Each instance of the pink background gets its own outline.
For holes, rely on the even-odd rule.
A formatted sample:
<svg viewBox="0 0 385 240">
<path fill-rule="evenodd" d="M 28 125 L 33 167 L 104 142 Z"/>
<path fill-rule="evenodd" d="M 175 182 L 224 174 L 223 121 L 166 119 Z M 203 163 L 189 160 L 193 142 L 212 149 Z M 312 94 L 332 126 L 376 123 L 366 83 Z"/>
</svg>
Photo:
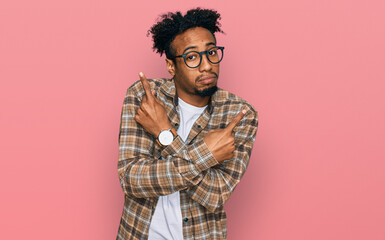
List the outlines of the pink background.
<svg viewBox="0 0 385 240">
<path fill-rule="evenodd" d="M 221 65 L 220 86 L 237 94 L 252 103 L 259 112 L 260 125 L 248 170 L 225 207 L 228 214 L 228 236 L 230 240 L 256 239 L 267 240 L 290 240 L 385 239 L 385 106 L 385 56 L 385 2 L 381 0 L 364 1 L 348 0 L 329 1 L 283 0 L 261 1 L 126 1 L 88 0 L 52 1 L 48 0 L 22 1 L 4 1 L 0 6 L 0 100 L 1 146 L 0 185 L 1 193 L 0 216 L 0 239 L 91 239 L 96 240 L 115 239 L 123 205 L 123 196 L 117 176 L 118 138 L 121 108 L 127 87 L 138 79 L 137 73 L 142 70 L 149 78 L 168 77 L 164 60 L 151 51 L 152 41 L 145 35 L 160 13 L 200 6 L 220 10 L 225 35 L 218 35 L 218 44 L 226 47 L 225 58 Z"/>
</svg>

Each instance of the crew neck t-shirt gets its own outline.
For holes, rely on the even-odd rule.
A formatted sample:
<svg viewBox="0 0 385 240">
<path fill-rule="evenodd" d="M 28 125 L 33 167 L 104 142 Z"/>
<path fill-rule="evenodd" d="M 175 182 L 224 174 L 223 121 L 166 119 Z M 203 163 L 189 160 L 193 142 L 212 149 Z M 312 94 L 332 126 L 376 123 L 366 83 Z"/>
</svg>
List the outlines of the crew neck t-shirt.
<svg viewBox="0 0 385 240">
<path fill-rule="evenodd" d="M 171 194 L 163 196 L 160 196 L 151 221 L 149 233 L 149 240 L 183 240 L 183 228 L 182 215 L 180 205 L 180 195 L 178 191 Z M 185 141 L 186 141 L 193 125 L 195 122 L 203 112 L 207 106 L 201 107 L 197 107 L 189 104 L 178 98 L 179 111 L 180 121 L 179 127 L 177 131 L 178 135 Z"/>
</svg>

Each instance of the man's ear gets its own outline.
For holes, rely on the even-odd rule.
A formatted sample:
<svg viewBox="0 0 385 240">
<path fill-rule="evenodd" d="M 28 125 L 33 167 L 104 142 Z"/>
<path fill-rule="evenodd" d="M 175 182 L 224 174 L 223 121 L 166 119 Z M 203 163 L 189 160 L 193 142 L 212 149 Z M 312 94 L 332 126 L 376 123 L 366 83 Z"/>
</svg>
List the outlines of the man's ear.
<svg viewBox="0 0 385 240">
<path fill-rule="evenodd" d="M 175 75 L 175 64 L 173 60 L 166 58 L 167 69 L 170 74 L 174 77 Z"/>
</svg>

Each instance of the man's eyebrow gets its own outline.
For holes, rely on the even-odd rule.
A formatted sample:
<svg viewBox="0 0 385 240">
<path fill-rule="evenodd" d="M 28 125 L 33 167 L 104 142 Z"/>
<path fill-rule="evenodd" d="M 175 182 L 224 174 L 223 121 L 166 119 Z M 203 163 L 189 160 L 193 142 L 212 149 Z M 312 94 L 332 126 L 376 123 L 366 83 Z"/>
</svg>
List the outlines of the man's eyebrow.
<svg viewBox="0 0 385 240">
<path fill-rule="evenodd" d="M 188 47 L 184 50 L 182 54 L 184 54 L 187 50 L 195 48 L 198 48 L 195 46 L 191 46 L 189 47 Z M 206 47 L 207 46 L 215 45 L 214 46 L 217 44 L 213 42 L 208 42 L 210 43 L 206 43 Z"/>
<path fill-rule="evenodd" d="M 191 46 L 189 47 L 188 47 L 184 50 L 182 54 L 184 54 L 187 50 L 192 49 L 197 47 L 195 46 Z"/>
</svg>

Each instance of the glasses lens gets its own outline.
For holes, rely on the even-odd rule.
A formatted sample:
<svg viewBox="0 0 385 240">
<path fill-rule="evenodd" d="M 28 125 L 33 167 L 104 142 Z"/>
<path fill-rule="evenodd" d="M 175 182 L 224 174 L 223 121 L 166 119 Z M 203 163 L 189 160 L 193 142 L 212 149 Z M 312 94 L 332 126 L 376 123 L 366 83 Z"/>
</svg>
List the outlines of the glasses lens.
<svg viewBox="0 0 385 240">
<path fill-rule="evenodd" d="M 192 68 L 193 68 L 197 67 L 200 63 L 200 59 L 201 57 L 199 53 L 197 52 L 191 52 L 187 54 L 185 58 L 186 65 Z"/>
<path fill-rule="evenodd" d="M 210 61 L 210 62 L 214 63 L 218 63 L 222 60 L 223 56 L 223 52 L 222 49 L 218 48 L 219 47 L 215 47 L 210 49 L 209 48 L 207 55 Z"/>
</svg>

